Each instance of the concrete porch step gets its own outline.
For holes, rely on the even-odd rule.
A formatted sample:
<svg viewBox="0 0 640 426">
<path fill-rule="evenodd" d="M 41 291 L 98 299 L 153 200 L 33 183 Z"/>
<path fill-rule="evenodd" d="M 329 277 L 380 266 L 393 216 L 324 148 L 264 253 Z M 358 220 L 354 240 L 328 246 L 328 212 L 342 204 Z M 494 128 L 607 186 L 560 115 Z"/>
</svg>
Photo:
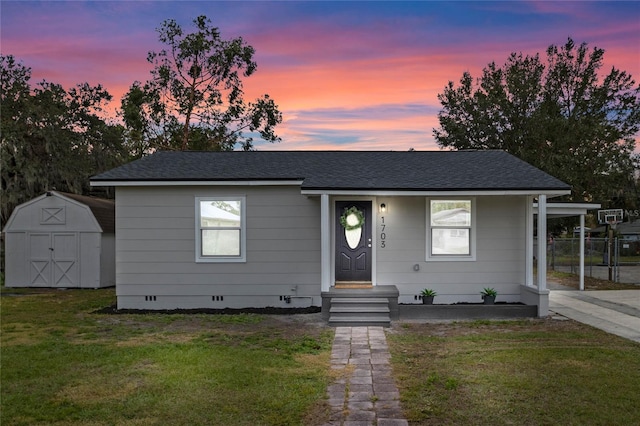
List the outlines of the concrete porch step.
<svg viewBox="0 0 640 426">
<path fill-rule="evenodd" d="M 351 304 L 363 305 L 367 304 L 372 305 L 388 305 L 388 299 L 383 297 L 377 298 L 355 297 L 335 297 L 331 299 L 332 306 L 339 305 L 353 305 Z"/>
<path fill-rule="evenodd" d="M 389 302 L 388 298 L 382 297 L 334 297 L 331 301 L 329 316 L 329 325 L 336 326 L 380 326 L 389 327 L 391 323 L 390 315 Z"/>
<path fill-rule="evenodd" d="M 328 292 L 323 292 L 323 318 L 332 326 L 377 326 L 390 327 L 392 318 L 398 319 L 398 289 L 394 286 L 375 286 L 370 289 L 339 289 L 333 288 Z"/>
<path fill-rule="evenodd" d="M 347 306 L 332 306 L 330 310 L 331 314 L 358 315 L 369 313 L 385 314 L 389 315 L 390 311 L 387 305 L 379 306 L 370 306 L 351 305 Z"/>
<path fill-rule="evenodd" d="M 329 326 L 348 326 L 352 327 L 363 326 L 377 326 L 388 327 L 391 325 L 391 321 L 388 315 L 386 316 L 363 316 L 354 317 L 339 315 L 331 315 L 329 322 Z"/>
</svg>

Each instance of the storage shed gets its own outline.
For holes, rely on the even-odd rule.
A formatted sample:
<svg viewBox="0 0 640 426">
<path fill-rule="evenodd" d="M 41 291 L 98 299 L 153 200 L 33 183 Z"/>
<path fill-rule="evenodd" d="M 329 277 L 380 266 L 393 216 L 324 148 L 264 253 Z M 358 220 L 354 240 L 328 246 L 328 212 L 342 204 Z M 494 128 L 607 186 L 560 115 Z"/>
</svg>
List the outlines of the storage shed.
<svg viewBox="0 0 640 426">
<path fill-rule="evenodd" d="M 16 207 L 10 217 L 4 229 L 5 237 L 5 287 L 97 288 L 115 286 L 115 203 L 111 200 L 53 191 L 48 192 Z"/>
</svg>

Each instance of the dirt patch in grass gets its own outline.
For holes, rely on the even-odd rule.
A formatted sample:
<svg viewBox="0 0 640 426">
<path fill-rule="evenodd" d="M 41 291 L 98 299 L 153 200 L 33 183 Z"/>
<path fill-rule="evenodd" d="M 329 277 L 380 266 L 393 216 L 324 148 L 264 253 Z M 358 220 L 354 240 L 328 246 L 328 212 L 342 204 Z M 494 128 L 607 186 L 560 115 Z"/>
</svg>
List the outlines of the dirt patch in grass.
<svg viewBox="0 0 640 426">
<path fill-rule="evenodd" d="M 639 286 L 632 284 L 618 283 L 586 276 L 584 278 L 584 288 L 587 290 L 616 290 L 635 289 L 639 289 Z M 549 271 L 547 278 L 550 281 L 555 282 L 564 286 L 579 289 L 579 275 L 555 271 Z"/>
</svg>

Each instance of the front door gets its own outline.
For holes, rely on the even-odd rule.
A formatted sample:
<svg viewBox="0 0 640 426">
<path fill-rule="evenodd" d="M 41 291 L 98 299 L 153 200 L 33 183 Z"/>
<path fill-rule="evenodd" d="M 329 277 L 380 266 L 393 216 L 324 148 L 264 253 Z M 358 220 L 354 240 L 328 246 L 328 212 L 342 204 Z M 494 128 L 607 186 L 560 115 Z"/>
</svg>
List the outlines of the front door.
<svg viewBox="0 0 640 426">
<path fill-rule="evenodd" d="M 336 281 L 349 282 L 358 281 L 371 282 L 372 246 L 372 201 L 336 201 L 336 268 L 335 277 Z"/>
</svg>

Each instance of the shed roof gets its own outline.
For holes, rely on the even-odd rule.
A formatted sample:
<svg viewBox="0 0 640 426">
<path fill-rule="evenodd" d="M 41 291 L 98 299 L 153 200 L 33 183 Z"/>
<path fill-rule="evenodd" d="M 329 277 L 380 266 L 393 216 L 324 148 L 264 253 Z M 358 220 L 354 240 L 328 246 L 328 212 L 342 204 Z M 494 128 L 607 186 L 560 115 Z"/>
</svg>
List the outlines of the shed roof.
<svg viewBox="0 0 640 426">
<path fill-rule="evenodd" d="M 115 202 L 112 200 L 76 194 L 56 191 L 51 191 L 57 193 L 65 197 L 72 199 L 88 206 L 104 232 L 109 233 L 115 233 Z"/>
<path fill-rule="evenodd" d="M 98 175 L 91 178 L 92 185 L 120 185 L 126 182 L 153 182 L 293 180 L 301 182 L 302 190 L 382 190 L 405 191 L 524 190 L 571 190 L 569 185 L 504 151 L 483 151 L 315 151 L 185 152 L 161 151 Z"/>
</svg>

